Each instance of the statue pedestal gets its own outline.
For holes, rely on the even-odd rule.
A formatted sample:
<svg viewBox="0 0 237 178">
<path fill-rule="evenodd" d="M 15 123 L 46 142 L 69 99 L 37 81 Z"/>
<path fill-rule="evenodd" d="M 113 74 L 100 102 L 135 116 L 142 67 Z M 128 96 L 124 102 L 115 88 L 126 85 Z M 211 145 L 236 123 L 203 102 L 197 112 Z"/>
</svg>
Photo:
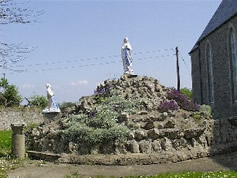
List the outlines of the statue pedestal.
<svg viewBox="0 0 237 178">
<path fill-rule="evenodd" d="M 62 115 L 61 112 L 44 112 L 42 113 L 44 117 L 44 124 L 47 124 L 53 121 L 60 119 Z"/>
</svg>

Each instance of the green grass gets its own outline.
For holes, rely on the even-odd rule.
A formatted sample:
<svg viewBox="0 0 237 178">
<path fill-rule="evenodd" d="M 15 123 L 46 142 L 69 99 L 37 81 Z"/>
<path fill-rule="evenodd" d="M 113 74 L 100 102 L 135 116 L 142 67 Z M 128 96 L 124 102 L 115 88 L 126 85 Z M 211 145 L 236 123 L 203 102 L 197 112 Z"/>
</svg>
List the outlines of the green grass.
<svg viewBox="0 0 237 178">
<path fill-rule="evenodd" d="M 0 131 L 0 178 L 4 178 L 7 177 L 6 172 L 8 170 L 12 168 L 12 166 L 10 165 L 8 160 L 7 160 L 9 155 L 11 151 L 12 139 L 12 131 Z"/>
<path fill-rule="evenodd" d="M 231 171 L 220 172 L 222 171 L 218 172 L 202 172 L 204 173 L 198 172 L 193 172 L 175 173 L 171 173 L 161 174 L 153 176 L 126 176 L 122 178 L 233 178 L 237 177 L 237 172 Z M 66 178 L 78 178 L 80 177 L 77 173 L 70 176 L 66 176 Z M 103 176 L 94 176 L 91 178 L 106 178 Z M 117 177 L 111 176 L 109 177 L 111 178 L 115 178 Z"/>
<path fill-rule="evenodd" d="M 0 157 L 7 156 L 9 153 L 10 155 L 11 150 L 12 140 L 12 131 L 0 131 Z"/>
</svg>

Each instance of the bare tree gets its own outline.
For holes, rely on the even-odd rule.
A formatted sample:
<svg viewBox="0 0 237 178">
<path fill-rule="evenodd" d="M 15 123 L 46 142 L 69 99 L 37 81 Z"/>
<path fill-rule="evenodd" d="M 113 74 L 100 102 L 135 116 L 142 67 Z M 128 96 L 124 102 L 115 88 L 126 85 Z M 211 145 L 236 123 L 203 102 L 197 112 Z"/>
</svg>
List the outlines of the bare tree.
<svg viewBox="0 0 237 178">
<path fill-rule="evenodd" d="M 25 3 L 21 2 L 16 3 L 14 0 L 0 0 L 0 25 L 5 25 L 15 23 L 22 24 L 26 24 L 30 23 L 35 22 L 37 21 L 37 17 L 42 14 L 42 11 L 35 11 L 31 10 L 28 8 L 24 8 Z M 23 43 L 17 44 L 13 44 L 5 43 L 0 41 L 0 68 L 9 70 L 14 71 L 16 70 L 11 66 L 14 64 L 25 59 L 27 54 L 33 50 L 34 49 L 22 44 Z"/>
</svg>

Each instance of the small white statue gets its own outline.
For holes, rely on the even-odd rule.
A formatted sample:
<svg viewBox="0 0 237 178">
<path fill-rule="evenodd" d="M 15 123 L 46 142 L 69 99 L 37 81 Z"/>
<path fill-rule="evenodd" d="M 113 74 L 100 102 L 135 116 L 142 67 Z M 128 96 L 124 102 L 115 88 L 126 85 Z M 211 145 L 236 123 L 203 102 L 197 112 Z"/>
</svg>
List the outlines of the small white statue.
<svg viewBox="0 0 237 178">
<path fill-rule="evenodd" d="M 129 74 L 133 75 L 132 62 L 132 47 L 130 43 L 129 42 L 127 37 L 125 37 L 123 41 L 123 44 L 121 49 L 121 53 L 123 64 L 124 72 L 125 74 Z"/>
<path fill-rule="evenodd" d="M 43 111 L 43 113 L 58 112 L 60 112 L 60 109 L 57 103 L 56 102 L 54 95 L 54 93 L 51 88 L 51 85 L 47 83 L 46 85 L 47 93 L 48 105 Z"/>
</svg>

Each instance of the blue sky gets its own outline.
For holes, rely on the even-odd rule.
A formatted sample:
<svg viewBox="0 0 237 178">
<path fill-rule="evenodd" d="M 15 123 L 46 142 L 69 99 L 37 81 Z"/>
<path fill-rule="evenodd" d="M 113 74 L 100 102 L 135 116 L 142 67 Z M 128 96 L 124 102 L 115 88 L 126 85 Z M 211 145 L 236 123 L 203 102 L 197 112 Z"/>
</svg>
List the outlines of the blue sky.
<svg viewBox="0 0 237 178">
<path fill-rule="evenodd" d="M 69 101 L 78 101 L 81 96 L 91 95 L 98 84 L 106 79 L 117 78 L 123 73 L 120 52 L 121 45 L 124 37 L 128 37 L 133 48 L 134 68 L 134 72 L 139 75 L 145 75 L 156 78 L 163 84 L 169 87 L 176 87 L 176 61 L 173 49 L 178 45 L 180 52 L 181 87 L 191 88 L 191 72 L 189 52 L 199 37 L 222 0 L 155 0 L 151 1 L 133 0 L 113 0 L 109 1 L 97 0 L 90 0 L 86 1 L 76 0 L 33 0 L 23 6 L 29 7 L 34 10 L 43 10 L 44 14 L 39 17 L 37 23 L 22 25 L 12 24 L 1 27 L 1 38 L 4 42 L 15 43 L 22 43 L 29 46 L 35 47 L 34 51 L 28 54 L 26 59 L 10 67 L 19 70 L 25 70 L 28 72 L 16 73 L 1 69 L 0 74 L 6 73 L 6 76 L 10 83 L 15 84 L 23 97 L 29 97 L 33 95 L 46 95 L 45 88 L 45 83 L 50 82 L 55 93 L 56 98 L 58 102 Z"/>
</svg>

